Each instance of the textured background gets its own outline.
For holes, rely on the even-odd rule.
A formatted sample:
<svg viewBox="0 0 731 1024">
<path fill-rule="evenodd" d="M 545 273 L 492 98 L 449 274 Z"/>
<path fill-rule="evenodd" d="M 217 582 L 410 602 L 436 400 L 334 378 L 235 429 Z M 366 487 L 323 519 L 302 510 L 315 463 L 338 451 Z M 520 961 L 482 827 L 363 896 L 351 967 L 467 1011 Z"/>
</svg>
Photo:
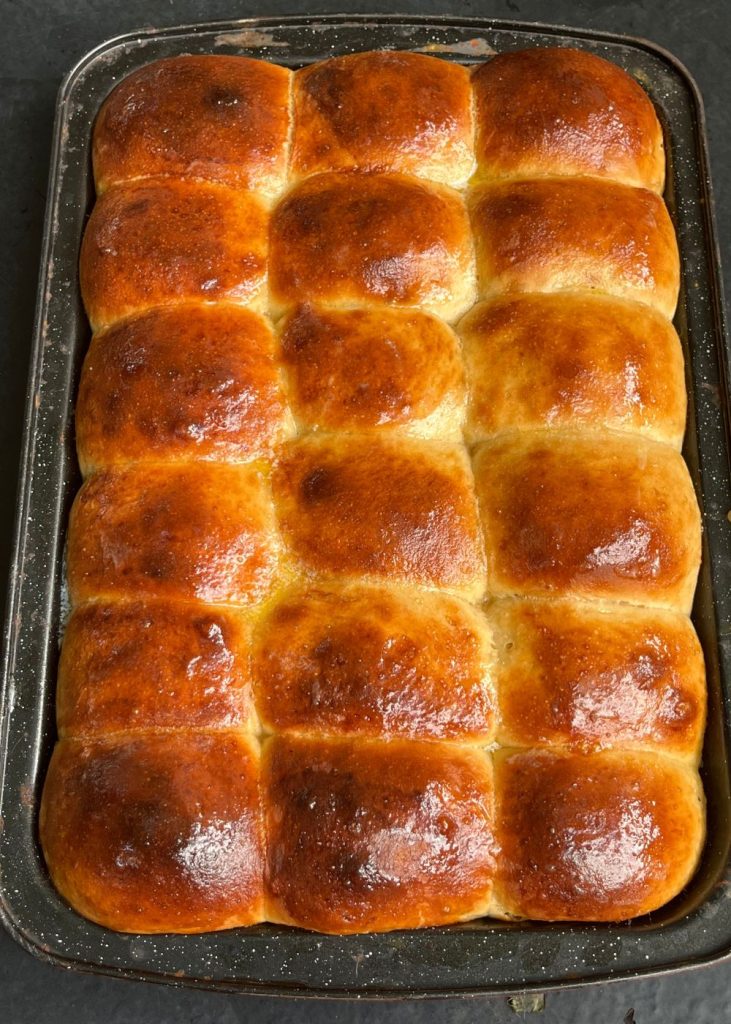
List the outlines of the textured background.
<svg viewBox="0 0 731 1024">
<path fill-rule="evenodd" d="M 585 0 L 437 0 L 308 4 L 294 0 L 271 0 L 267 3 L 235 0 L 0 0 L 0 229 L 3 243 L 0 253 L 0 479 L 5 481 L 0 509 L 0 584 L 4 587 L 9 552 L 26 377 L 44 209 L 54 101 L 61 77 L 88 49 L 111 36 L 143 27 L 261 15 L 354 11 L 465 15 L 564 24 L 643 36 L 671 50 L 693 73 L 705 98 L 726 289 L 730 295 L 731 181 L 731 4 L 726 0 L 630 0 L 614 3 Z M 387 1004 L 281 1000 L 171 990 L 160 986 L 81 976 L 44 965 L 24 953 L 0 928 L 0 1020 L 5 1024 L 46 1024 L 69 1021 L 79 1024 L 229 1024 L 245 1020 L 254 1024 L 276 1022 L 440 1024 L 478 1021 L 509 1022 L 517 1017 L 505 998 Z M 664 979 L 622 983 L 547 994 L 542 1015 L 527 1013 L 527 1020 L 583 1024 L 726 1024 L 731 1021 L 731 968 L 730 964 L 673 975 Z"/>
</svg>

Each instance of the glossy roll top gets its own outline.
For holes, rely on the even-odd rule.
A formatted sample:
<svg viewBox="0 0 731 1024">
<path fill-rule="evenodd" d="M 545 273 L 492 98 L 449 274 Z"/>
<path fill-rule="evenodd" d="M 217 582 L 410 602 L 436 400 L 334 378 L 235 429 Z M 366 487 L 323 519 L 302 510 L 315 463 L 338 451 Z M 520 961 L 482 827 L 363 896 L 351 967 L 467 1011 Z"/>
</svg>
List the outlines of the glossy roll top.
<svg viewBox="0 0 731 1024">
<path fill-rule="evenodd" d="M 683 355 L 680 340 L 669 321 L 645 305 L 616 298 L 585 293 L 533 294 L 504 296 L 475 306 L 461 321 L 457 329 L 463 344 L 470 393 L 465 437 L 471 444 L 505 431 L 551 427 L 604 428 L 642 435 L 680 448 L 685 428 L 686 402 Z"/>
<path fill-rule="evenodd" d="M 659 192 L 663 189 L 665 166 L 662 130 L 649 97 L 629 75 L 613 64 L 584 51 L 568 48 L 540 48 L 499 54 L 478 68 L 472 78 L 476 105 L 478 174 L 486 178 L 594 175 Z"/>
<path fill-rule="evenodd" d="M 489 297 L 506 291 L 537 292 L 587 290 L 645 302 L 669 318 L 675 313 L 679 287 L 679 257 L 673 226 L 663 200 L 653 192 L 592 178 L 555 178 L 491 183 L 473 188 L 470 198 L 480 296 Z"/>
<path fill-rule="evenodd" d="M 80 489 L 72 509 L 68 534 L 67 571 L 70 595 L 73 603 L 111 595 L 128 598 L 140 595 L 248 605 L 263 599 L 276 577 L 279 548 L 271 502 L 259 467 L 193 463 L 182 466 L 161 467 L 141 465 L 93 474 Z"/>
<path fill-rule="evenodd" d="M 294 75 L 294 140 L 290 172 L 296 177 L 330 170 L 393 171 L 422 176 L 457 187 L 467 182 L 474 165 L 471 84 L 467 68 L 418 53 L 381 51 L 338 57 L 311 65 Z"/>
<path fill-rule="evenodd" d="M 275 315 L 301 302 L 315 302 L 338 307 L 391 305 L 417 307 L 452 321 L 468 309 L 475 299 L 473 246 L 468 216 L 461 195 L 451 189 L 401 175 L 369 175 L 328 172 L 307 178 L 290 190 L 272 214 L 270 258 L 270 302 Z"/>
<path fill-rule="evenodd" d="M 484 557 L 470 464 L 462 446 L 402 439 L 336 435 L 311 436 L 284 445 L 273 478 L 273 489 L 282 535 L 304 568 L 324 575 L 376 577 L 456 591 L 475 598 L 484 592 Z"/>
<path fill-rule="evenodd" d="M 495 732 L 492 634 L 483 616 L 468 603 L 445 595 L 392 586 L 355 583 L 297 587 L 286 593 L 258 623 L 254 644 L 254 675 L 258 709 L 264 727 L 273 732 L 291 732 L 312 735 L 395 737 L 490 742 Z"/>
<path fill-rule="evenodd" d="M 418 311 L 388 308 L 376 309 L 331 310 L 302 305 L 279 324 L 283 366 L 286 370 L 289 403 L 301 428 L 348 432 L 376 428 L 402 428 L 418 436 L 461 441 L 465 399 L 464 376 L 458 338 L 443 321 Z"/>
<path fill-rule="evenodd" d="M 704 800 L 697 772 L 670 758 L 624 750 L 581 755 L 549 751 L 516 753 L 505 750 L 495 753 L 496 835 L 500 849 L 491 911 L 494 915 L 554 920 L 618 921 L 647 913 L 667 902 L 682 889 L 697 866 L 704 838 Z"/>
<path fill-rule="evenodd" d="M 543 431 L 504 436 L 479 447 L 475 461 L 475 476 L 488 557 L 488 586 L 493 595 L 573 596 L 623 601 L 689 612 L 700 562 L 700 515 L 688 470 L 681 456 L 668 446 L 618 434 Z"/>
<path fill-rule="evenodd" d="M 240 192 L 217 185 L 181 180 L 138 181 L 109 190 L 98 198 L 87 225 L 80 253 L 80 286 L 87 314 L 95 331 L 122 318 L 155 307 L 190 301 L 205 302 L 226 300 L 262 309 L 266 301 L 268 215 L 262 201 L 252 193 Z"/>
<path fill-rule="evenodd" d="M 263 769 L 266 795 L 267 861 L 267 915 L 272 920 L 337 934 L 437 925 L 487 912 L 495 867 L 492 777 L 490 762 L 484 753 L 447 744 L 425 743 L 309 740 L 279 737 L 265 745 Z"/>
<path fill-rule="evenodd" d="M 691 622 L 686 616 L 659 609 L 605 605 L 585 601 L 504 599 L 491 602 L 486 615 L 493 633 L 496 655 L 494 679 L 498 700 L 498 741 L 503 747 L 570 747 L 583 751 L 607 747 L 638 748 L 674 755 L 695 765 L 699 759 L 705 721 L 706 696 L 703 654 Z"/>
<path fill-rule="evenodd" d="M 148 729 L 223 728 L 254 726 L 250 660 L 251 625 L 238 610 L 166 599 L 133 599 L 127 600 L 96 600 L 74 608 L 66 628 L 60 661 L 57 694 L 57 722 L 60 736 L 84 737 Z"/>
<path fill-rule="evenodd" d="M 121 735 L 95 740 L 62 740 L 57 744 L 49 768 L 41 806 L 40 834 L 53 882 L 61 894 L 85 916 L 102 925 L 122 932 L 200 932 L 247 925 L 263 920 L 264 904 L 263 879 L 264 840 L 260 804 L 258 743 L 236 732 L 209 733 L 189 731 L 182 733 Z"/>
<path fill-rule="evenodd" d="M 292 433 L 293 427 L 280 384 L 274 335 L 266 320 L 246 309 L 225 303 L 207 306 L 185 304 L 152 310 L 121 322 L 94 336 L 85 360 L 77 400 L 75 422 L 78 455 L 83 474 L 124 463 L 188 461 L 192 459 L 235 463 L 271 454 L 277 442 Z"/>
<path fill-rule="evenodd" d="M 238 57 L 203 55 L 168 58 L 144 66 L 125 78 L 114 90 L 101 108 L 95 125 L 93 141 L 94 174 L 98 194 L 113 185 L 142 178 L 164 176 L 214 181 L 235 188 L 256 190 L 270 197 L 284 188 L 290 123 L 289 102 L 291 71 L 268 62 Z"/>
</svg>

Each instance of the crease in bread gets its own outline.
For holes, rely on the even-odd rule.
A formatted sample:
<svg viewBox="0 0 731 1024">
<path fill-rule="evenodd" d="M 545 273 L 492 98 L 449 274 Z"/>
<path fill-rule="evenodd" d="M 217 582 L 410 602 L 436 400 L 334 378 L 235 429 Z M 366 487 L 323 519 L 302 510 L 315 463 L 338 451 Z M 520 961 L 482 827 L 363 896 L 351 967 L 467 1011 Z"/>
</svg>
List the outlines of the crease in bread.
<svg viewBox="0 0 731 1024">
<path fill-rule="evenodd" d="M 94 334 L 82 374 L 75 422 L 83 482 L 71 513 L 66 554 L 71 612 L 59 665 L 58 736 L 41 803 L 40 836 L 51 878 L 72 907 L 103 926 L 134 933 L 197 932 L 269 921 L 337 934 L 430 926 L 481 917 L 611 922 L 651 912 L 677 895 L 695 869 L 704 839 L 703 795 L 697 772 L 706 708 L 703 657 L 688 614 L 700 559 L 700 515 L 681 449 L 686 411 L 682 348 L 672 325 L 680 278 L 677 242 L 661 196 L 665 171 L 662 131 L 651 101 L 632 78 L 607 61 L 567 47 L 500 54 L 474 70 L 428 55 L 388 51 L 333 58 L 295 71 L 240 56 L 187 56 L 158 61 L 131 74 L 105 100 L 94 128 L 93 157 L 98 198 L 80 250 L 81 292 Z"/>
</svg>

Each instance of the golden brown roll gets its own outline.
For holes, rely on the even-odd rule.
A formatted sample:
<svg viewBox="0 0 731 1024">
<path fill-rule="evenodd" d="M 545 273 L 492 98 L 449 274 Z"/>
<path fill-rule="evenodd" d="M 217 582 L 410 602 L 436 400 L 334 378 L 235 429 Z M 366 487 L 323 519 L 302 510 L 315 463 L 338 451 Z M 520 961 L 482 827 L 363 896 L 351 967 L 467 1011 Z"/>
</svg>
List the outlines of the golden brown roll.
<svg viewBox="0 0 731 1024">
<path fill-rule="evenodd" d="M 470 396 L 465 436 L 471 444 L 506 430 L 552 427 L 603 427 L 640 434 L 680 449 L 685 427 L 686 401 L 683 355 L 680 340 L 669 321 L 646 305 L 606 296 L 583 293 L 533 294 L 509 295 L 475 306 L 462 320 L 457 329 L 463 343 Z"/>
<path fill-rule="evenodd" d="M 103 105 L 96 122 L 93 141 L 93 159 L 97 193 L 103 193 L 109 186 L 136 179 L 165 175 L 177 178 L 203 179 L 271 195 L 281 190 L 285 182 L 289 125 L 289 94 L 291 71 L 273 64 L 238 56 L 189 55 L 164 59 L 148 64 L 126 77 L 113 91 Z"/>
<path fill-rule="evenodd" d="M 297 421 L 305 427 L 347 431 L 381 427 L 404 427 L 413 434 L 445 440 L 461 440 L 465 398 L 464 379 L 459 343 L 453 332 L 440 319 L 414 310 L 384 309 L 327 310 L 302 305 L 281 323 L 282 360 L 287 373 L 289 401 Z"/>
<path fill-rule="evenodd" d="M 688 470 L 679 453 L 664 445 L 620 434 L 542 431 L 504 436 L 479 447 L 474 468 L 488 557 L 488 586 L 492 595 L 571 595 L 662 606 L 689 612 L 700 562 L 700 515 Z"/>
<path fill-rule="evenodd" d="M 494 674 L 499 706 L 498 743 L 508 747 L 564 746 L 586 751 L 603 747 L 642 748 L 667 753 L 696 764 L 699 758 L 705 719 L 706 695 L 703 653 L 691 622 L 685 615 L 625 605 L 620 609 L 595 602 L 560 600 L 502 600 L 491 602 L 487 612 L 497 655 Z"/>
<path fill-rule="evenodd" d="M 393 740 L 389 743 L 312 740 L 278 737 L 265 744 L 262 769 L 268 846 L 266 878 L 268 919 L 325 932 L 342 934 L 434 925 L 479 916 L 488 907 L 495 864 L 490 763 L 482 752 L 453 745 Z"/>
<path fill-rule="evenodd" d="M 569 178 L 503 182 L 479 186 L 471 193 L 471 211 L 475 237 L 479 291 L 484 298 L 507 291 L 547 292 L 573 290 L 590 290 L 648 303 L 668 318 L 674 315 L 679 289 L 679 256 L 673 227 L 663 200 L 653 192 L 592 178 Z"/>
<path fill-rule="evenodd" d="M 150 311 L 121 322 L 94 336 L 84 364 L 76 407 L 76 435 L 79 460 L 84 473 L 126 462 L 154 462 L 198 459 L 239 462 L 270 453 L 274 445 L 293 430 L 280 388 L 273 333 L 264 319 L 244 308 L 228 304 L 206 305 L 182 304 Z"/>
<path fill-rule="evenodd" d="M 316 63 L 297 72 L 294 79 L 294 133 L 290 173 L 297 176 L 332 170 L 393 171 L 422 176 L 458 187 L 468 180 L 474 165 L 471 85 L 468 70 L 459 65 L 421 54 L 405 52 L 381 51 L 352 54 Z"/>
<path fill-rule="evenodd" d="M 71 602 L 108 596 L 146 596 L 197 599 L 215 603 L 250 604 L 262 598 L 271 586 L 277 567 L 278 542 L 268 488 L 258 467 L 192 463 L 186 466 L 139 465 L 92 475 L 81 488 L 72 507 L 68 537 L 67 570 Z"/>
<path fill-rule="evenodd" d="M 469 596 L 478 596 L 484 591 L 484 561 L 470 464 L 462 446 L 400 438 L 314 435 L 286 445 L 273 477 L 274 499 L 283 536 L 306 568 L 325 575 L 378 577 L 459 591 Z"/>
<path fill-rule="evenodd" d="M 391 586 L 355 584 L 299 587 L 287 593 L 259 623 L 255 636 L 253 666 L 257 707 L 264 727 L 275 732 L 295 732 L 311 735 L 352 735 L 491 742 L 494 732 L 494 696 L 491 679 L 493 652 L 490 632 L 483 616 L 469 604 L 445 595 Z"/>
<path fill-rule="evenodd" d="M 263 839 L 258 787 L 259 771 L 258 743 L 237 733 L 201 733 L 192 731 L 91 741 L 61 740 L 56 746 L 47 777 L 40 814 L 41 841 L 53 883 L 62 895 L 85 917 L 117 931 L 148 933 L 179 932 L 194 933 L 253 924 L 263 920 Z"/>
<path fill-rule="evenodd" d="M 95 331 L 121 318 L 154 307 L 194 300 L 206 302 L 226 300 L 262 309 L 265 299 L 268 215 L 262 201 L 252 193 L 235 191 L 221 186 L 181 180 L 138 181 L 108 190 L 97 200 L 85 230 L 80 257 L 80 286 L 87 314 Z"/>
<path fill-rule="evenodd" d="M 141 729 L 168 728 L 248 727 L 252 724 L 253 708 L 251 680 L 249 624 L 236 611 L 174 601 L 131 600 L 127 601 L 95 601 L 74 609 L 65 631 L 60 661 L 57 694 L 57 718 L 60 736 L 89 736 Z"/>
<path fill-rule="evenodd" d="M 496 833 L 501 852 L 498 859 L 491 913 L 544 920 L 619 921 L 651 911 L 668 901 L 684 887 L 697 865 L 704 837 L 704 800 L 698 777 L 694 770 L 668 757 L 625 751 L 567 755 L 549 751 L 513 753 L 505 749 L 495 754 Z"/>
<path fill-rule="evenodd" d="M 473 77 L 476 113 L 478 173 L 484 178 L 535 177 L 546 175 L 597 175 L 662 193 L 665 169 L 662 130 L 651 102 L 644 90 L 619 67 L 587 52 L 568 48 L 538 48 L 500 54 L 478 67 Z"/>
<path fill-rule="evenodd" d="M 460 194 L 446 187 L 399 175 L 372 175 L 353 173 L 328 173 L 305 178 L 288 193 L 272 213 L 270 237 L 270 305 L 275 316 L 298 303 L 311 301 L 342 307 L 384 305 L 414 306 L 452 321 L 472 305 L 475 295 L 473 246 L 468 216 Z"/>
</svg>

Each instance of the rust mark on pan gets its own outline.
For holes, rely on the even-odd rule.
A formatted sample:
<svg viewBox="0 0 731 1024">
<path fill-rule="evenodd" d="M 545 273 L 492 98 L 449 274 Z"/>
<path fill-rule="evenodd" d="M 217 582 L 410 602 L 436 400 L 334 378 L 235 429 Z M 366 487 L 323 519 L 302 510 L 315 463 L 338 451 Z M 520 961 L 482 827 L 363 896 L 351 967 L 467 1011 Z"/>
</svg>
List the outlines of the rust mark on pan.
<svg viewBox="0 0 731 1024">
<path fill-rule="evenodd" d="M 443 43 L 431 43 L 421 47 L 415 48 L 416 52 L 433 53 L 451 53 L 472 56 L 493 56 L 497 51 L 482 37 L 458 42 L 442 44 Z"/>
<path fill-rule="evenodd" d="M 232 45 L 244 48 L 269 47 L 288 48 L 289 42 L 276 40 L 272 32 L 250 29 L 245 29 L 237 32 L 223 33 L 216 36 L 214 42 L 216 46 L 223 46 Z"/>
</svg>

